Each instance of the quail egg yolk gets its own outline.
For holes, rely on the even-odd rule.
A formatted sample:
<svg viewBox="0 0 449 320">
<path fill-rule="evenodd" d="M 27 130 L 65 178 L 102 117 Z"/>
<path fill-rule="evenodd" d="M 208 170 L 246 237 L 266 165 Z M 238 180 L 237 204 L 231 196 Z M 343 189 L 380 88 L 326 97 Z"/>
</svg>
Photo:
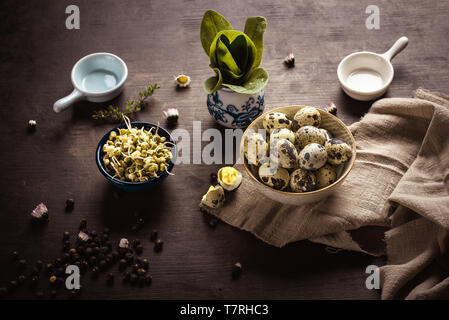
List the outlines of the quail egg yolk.
<svg viewBox="0 0 449 320">
<path fill-rule="evenodd" d="M 221 169 L 219 173 L 220 175 L 220 180 L 224 183 L 228 185 L 231 185 L 237 180 L 238 172 L 235 168 L 231 167 L 225 167 Z"/>
<path fill-rule="evenodd" d="M 183 83 L 181 84 L 187 83 L 188 79 L 188 77 L 183 75 L 181 77 L 180 75 L 177 79 L 178 82 Z"/>
</svg>

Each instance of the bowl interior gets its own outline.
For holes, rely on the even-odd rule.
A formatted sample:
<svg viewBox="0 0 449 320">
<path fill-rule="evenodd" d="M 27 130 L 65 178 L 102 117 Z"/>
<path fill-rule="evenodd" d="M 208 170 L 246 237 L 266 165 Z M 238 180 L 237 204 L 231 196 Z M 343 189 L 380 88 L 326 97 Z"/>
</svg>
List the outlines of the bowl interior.
<svg viewBox="0 0 449 320">
<path fill-rule="evenodd" d="M 114 55 L 105 53 L 96 53 L 87 56 L 78 61 L 74 67 L 72 73 L 73 84 L 79 89 L 87 93 L 105 93 L 115 89 L 115 88 L 120 86 L 126 80 L 127 74 L 127 68 L 124 62 L 118 57 Z"/>
<path fill-rule="evenodd" d="M 353 154 L 350 160 L 343 164 L 336 167 L 337 175 L 338 179 L 334 183 L 327 187 L 314 191 L 301 193 L 297 193 L 286 191 L 282 191 L 271 188 L 260 181 L 258 173 L 258 167 L 248 163 L 243 154 L 243 144 L 246 135 L 253 131 L 264 130 L 263 123 L 263 118 L 267 113 L 278 112 L 285 113 L 291 120 L 298 110 L 307 107 L 305 106 L 288 106 L 286 107 L 280 107 L 263 114 L 254 121 L 247 129 L 244 133 L 241 142 L 241 158 L 244 159 L 244 167 L 251 178 L 264 187 L 276 192 L 298 196 L 305 196 L 316 193 L 322 192 L 341 182 L 349 172 L 355 160 L 355 152 L 356 148 L 355 141 L 350 131 L 341 120 L 329 113 L 320 109 L 319 109 L 321 116 L 321 123 L 320 128 L 323 128 L 331 132 L 335 138 L 340 138 L 346 141 L 351 147 L 353 151 Z"/>
<path fill-rule="evenodd" d="M 378 54 L 369 52 L 359 52 L 350 55 L 343 59 L 338 68 L 338 76 L 341 82 L 348 88 L 358 92 L 367 93 L 381 90 L 390 83 L 393 77 L 393 66 L 385 58 Z"/>
<path fill-rule="evenodd" d="M 114 131 L 118 132 L 118 129 L 127 127 L 123 124 L 116 127 L 107 132 L 100 141 L 97 147 L 96 152 L 96 162 L 99 169 L 102 174 L 109 180 L 115 184 L 119 185 L 128 186 L 139 186 L 153 183 L 169 175 L 165 171 L 157 178 L 150 179 L 146 181 L 140 182 L 133 182 L 123 181 L 119 179 L 113 177 L 106 169 L 103 162 L 103 155 L 102 148 L 108 139 L 111 132 Z M 153 127 L 158 128 L 158 134 L 166 138 L 166 140 L 172 142 L 174 145 L 171 150 L 173 156 L 171 161 L 167 168 L 168 172 L 172 170 L 176 161 L 177 153 L 177 149 L 175 140 L 167 130 L 161 127 L 156 124 L 148 122 L 132 122 L 131 125 L 132 127 L 141 128 L 142 126 L 147 130 Z"/>
</svg>

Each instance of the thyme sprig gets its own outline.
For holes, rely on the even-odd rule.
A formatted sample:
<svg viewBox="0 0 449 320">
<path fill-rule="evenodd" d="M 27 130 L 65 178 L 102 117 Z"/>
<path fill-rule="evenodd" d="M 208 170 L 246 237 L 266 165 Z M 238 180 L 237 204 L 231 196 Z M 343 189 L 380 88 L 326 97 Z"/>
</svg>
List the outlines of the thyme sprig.
<svg viewBox="0 0 449 320">
<path fill-rule="evenodd" d="M 108 120 L 114 122 L 121 122 L 124 116 L 130 117 L 134 114 L 144 109 L 145 105 L 145 100 L 149 97 L 153 95 L 155 90 L 161 87 L 157 84 L 151 84 L 146 88 L 143 91 L 139 92 L 139 98 L 136 100 L 129 100 L 127 103 L 124 111 L 121 111 L 120 108 L 112 105 L 110 105 L 104 109 L 98 110 L 93 113 L 92 118 L 96 120 Z"/>
</svg>

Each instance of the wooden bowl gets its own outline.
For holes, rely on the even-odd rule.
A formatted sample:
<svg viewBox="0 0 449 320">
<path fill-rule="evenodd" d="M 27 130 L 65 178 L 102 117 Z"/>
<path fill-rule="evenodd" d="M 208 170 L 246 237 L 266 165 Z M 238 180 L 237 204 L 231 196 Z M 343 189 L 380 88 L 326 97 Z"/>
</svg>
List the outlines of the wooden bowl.
<svg viewBox="0 0 449 320">
<path fill-rule="evenodd" d="M 254 165 L 249 164 L 243 153 L 244 147 L 244 142 L 247 135 L 252 132 L 258 132 L 259 128 L 263 130 L 263 119 L 266 114 L 276 112 L 285 113 L 291 120 L 298 110 L 307 107 L 299 105 L 293 106 L 280 107 L 269 111 L 261 115 L 250 124 L 242 136 L 240 148 L 244 168 L 258 191 L 267 197 L 275 201 L 287 204 L 298 205 L 314 202 L 325 199 L 327 197 L 341 185 L 351 170 L 354 164 L 356 156 L 356 144 L 353 136 L 349 129 L 341 120 L 329 113 L 317 108 L 321 115 L 321 123 L 320 128 L 326 129 L 332 133 L 335 138 L 340 138 L 346 141 L 352 148 L 353 154 L 350 160 L 343 164 L 336 167 L 337 175 L 337 181 L 324 188 L 309 192 L 297 193 L 286 191 L 282 191 L 271 188 L 260 181 L 258 173 L 258 167 Z"/>
</svg>

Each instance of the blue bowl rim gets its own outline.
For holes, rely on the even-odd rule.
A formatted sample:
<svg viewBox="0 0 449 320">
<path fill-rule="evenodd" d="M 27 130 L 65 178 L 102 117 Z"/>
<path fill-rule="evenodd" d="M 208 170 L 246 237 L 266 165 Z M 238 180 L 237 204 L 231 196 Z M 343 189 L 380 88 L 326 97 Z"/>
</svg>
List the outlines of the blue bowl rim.
<svg viewBox="0 0 449 320">
<path fill-rule="evenodd" d="M 101 155 L 102 151 L 102 147 L 107 141 L 109 136 L 112 131 L 117 131 L 122 128 L 126 128 L 126 124 L 124 123 L 120 125 L 113 128 L 106 133 L 101 139 L 97 146 L 96 151 L 96 162 L 97 166 L 102 174 L 110 181 L 120 185 L 129 186 L 140 186 L 154 182 L 158 181 L 164 177 L 168 176 L 168 173 L 164 171 L 159 177 L 150 179 L 146 181 L 138 182 L 133 182 L 125 181 L 115 178 L 109 174 L 104 165 Z M 174 144 L 171 150 L 173 155 L 172 160 L 167 169 L 170 173 L 171 172 L 175 164 L 177 156 L 177 149 L 176 142 L 171 134 L 164 128 L 154 123 L 148 122 L 137 121 L 135 122 L 131 122 L 131 127 L 154 127 L 158 128 L 158 135 L 161 131 L 163 132 L 162 136 L 168 137 L 170 141 Z"/>
</svg>

